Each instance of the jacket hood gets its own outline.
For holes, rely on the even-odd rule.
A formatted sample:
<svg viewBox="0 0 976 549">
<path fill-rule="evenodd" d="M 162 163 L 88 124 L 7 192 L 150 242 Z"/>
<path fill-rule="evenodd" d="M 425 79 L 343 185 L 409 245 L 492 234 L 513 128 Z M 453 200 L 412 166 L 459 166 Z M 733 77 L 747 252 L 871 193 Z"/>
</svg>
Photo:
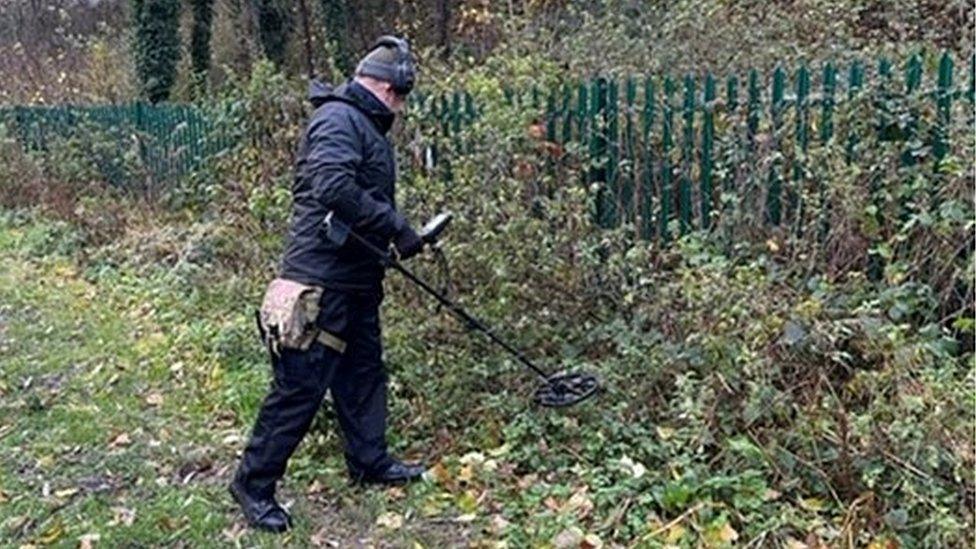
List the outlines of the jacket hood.
<svg viewBox="0 0 976 549">
<path fill-rule="evenodd" d="M 309 84 L 308 98 L 314 108 L 317 108 L 326 102 L 327 98 L 333 91 L 333 87 L 329 84 L 316 79 L 312 79 Z"/>
<path fill-rule="evenodd" d="M 311 80 L 309 87 L 309 100 L 316 109 L 328 101 L 342 101 L 355 107 L 369 118 L 383 134 L 387 133 L 393 123 L 395 115 L 388 107 L 367 89 L 353 80 L 349 80 L 335 88 L 318 80 Z"/>
</svg>

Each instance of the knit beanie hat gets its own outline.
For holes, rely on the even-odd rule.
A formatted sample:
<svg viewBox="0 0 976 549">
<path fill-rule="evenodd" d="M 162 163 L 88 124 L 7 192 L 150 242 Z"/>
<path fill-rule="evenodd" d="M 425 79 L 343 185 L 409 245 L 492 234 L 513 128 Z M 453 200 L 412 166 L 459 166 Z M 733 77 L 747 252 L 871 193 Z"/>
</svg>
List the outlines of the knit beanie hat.
<svg viewBox="0 0 976 549">
<path fill-rule="evenodd" d="M 398 38 L 384 36 L 380 38 L 367 55 L 361 59 L 354 74 L 361 76 L 368 76 L 392 83 L 397 94 L 406 95 L 414 88 L 415 71 L 413 59 L 406 41 Z M 402 44 L 398 48 L 395 43 Z"/>
</svg>

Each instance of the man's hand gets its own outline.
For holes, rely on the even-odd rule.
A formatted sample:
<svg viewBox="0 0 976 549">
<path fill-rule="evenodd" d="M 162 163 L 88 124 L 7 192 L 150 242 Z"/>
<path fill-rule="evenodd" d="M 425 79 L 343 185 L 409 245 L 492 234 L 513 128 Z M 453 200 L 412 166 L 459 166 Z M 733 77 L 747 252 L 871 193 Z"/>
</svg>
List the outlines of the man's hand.
<svg viewBox="0 0 976 549">
<path fill-rule="evenodd" d="M 399 259 L 405 260 L 417 255 L 423 250 L 424 242 L 414 229 L 408 224 L 404 224 L 403 229 L 394 237 L 394 245 Z"/>
</svg>

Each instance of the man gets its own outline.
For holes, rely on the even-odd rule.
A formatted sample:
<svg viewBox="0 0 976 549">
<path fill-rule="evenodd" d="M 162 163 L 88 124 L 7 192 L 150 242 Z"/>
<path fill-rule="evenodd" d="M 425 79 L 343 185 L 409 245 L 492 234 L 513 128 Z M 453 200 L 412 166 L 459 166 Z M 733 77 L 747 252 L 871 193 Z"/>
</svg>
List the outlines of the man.
<svg viewBox="0 0 976 549">
<path fill-rule="evenodd" d="M 383 250 L 392 242 L 401 260 L 421 252 L 422 240 L 394 205 L 395 157 L 386 134 L 414 84 L 414 63 L 406 41 L 383 36 L 359 64 L 354 77 L 334 90 L 313 84 L 311 99 L 316 108 L 298 150 L 293 195 L 293 212 L 286 250 L 281 265 L 280 279 L 322 291 L 315 308 L 315 341 L 305 350 L 283 347 L 272 353 L 274 380 L 260 411 L 230 490 L 252 526 L 281 533 L 292 525 L 289 516 L 274 499 L 275 485 L 284 473 L 288 460 L 309 428 L 327 390 L 331 390 L 345 445 L 345 457 L 350 475 L 358 482 L 400 483 L 420 478 L 424 467 L 402 463 L 388 455 L 385 438 L 386 416 L 386 373 L 383 365 L 378 310 L 382 297 L 383 268 L 376 257 L 351 241 L 338 246 L 327 239 L 323 222 L 329 211 Z"/>
</svg>

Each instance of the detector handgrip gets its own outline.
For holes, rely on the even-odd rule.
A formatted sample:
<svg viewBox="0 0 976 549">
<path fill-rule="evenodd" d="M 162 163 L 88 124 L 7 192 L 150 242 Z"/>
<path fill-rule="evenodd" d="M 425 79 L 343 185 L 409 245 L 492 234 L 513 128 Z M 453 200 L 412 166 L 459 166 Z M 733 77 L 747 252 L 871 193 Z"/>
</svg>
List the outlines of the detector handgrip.
<svg viewBox="0 0 976 549">
<path fill-rule="evenodd" d="M 436 242 L 440 235 L 449 224 L 453 218 L 452 212 L 442 212 L 433 218 L 423 227 L 419 233 L 421 240 L 427 244 L 432 244 Z"/>
</svg>

